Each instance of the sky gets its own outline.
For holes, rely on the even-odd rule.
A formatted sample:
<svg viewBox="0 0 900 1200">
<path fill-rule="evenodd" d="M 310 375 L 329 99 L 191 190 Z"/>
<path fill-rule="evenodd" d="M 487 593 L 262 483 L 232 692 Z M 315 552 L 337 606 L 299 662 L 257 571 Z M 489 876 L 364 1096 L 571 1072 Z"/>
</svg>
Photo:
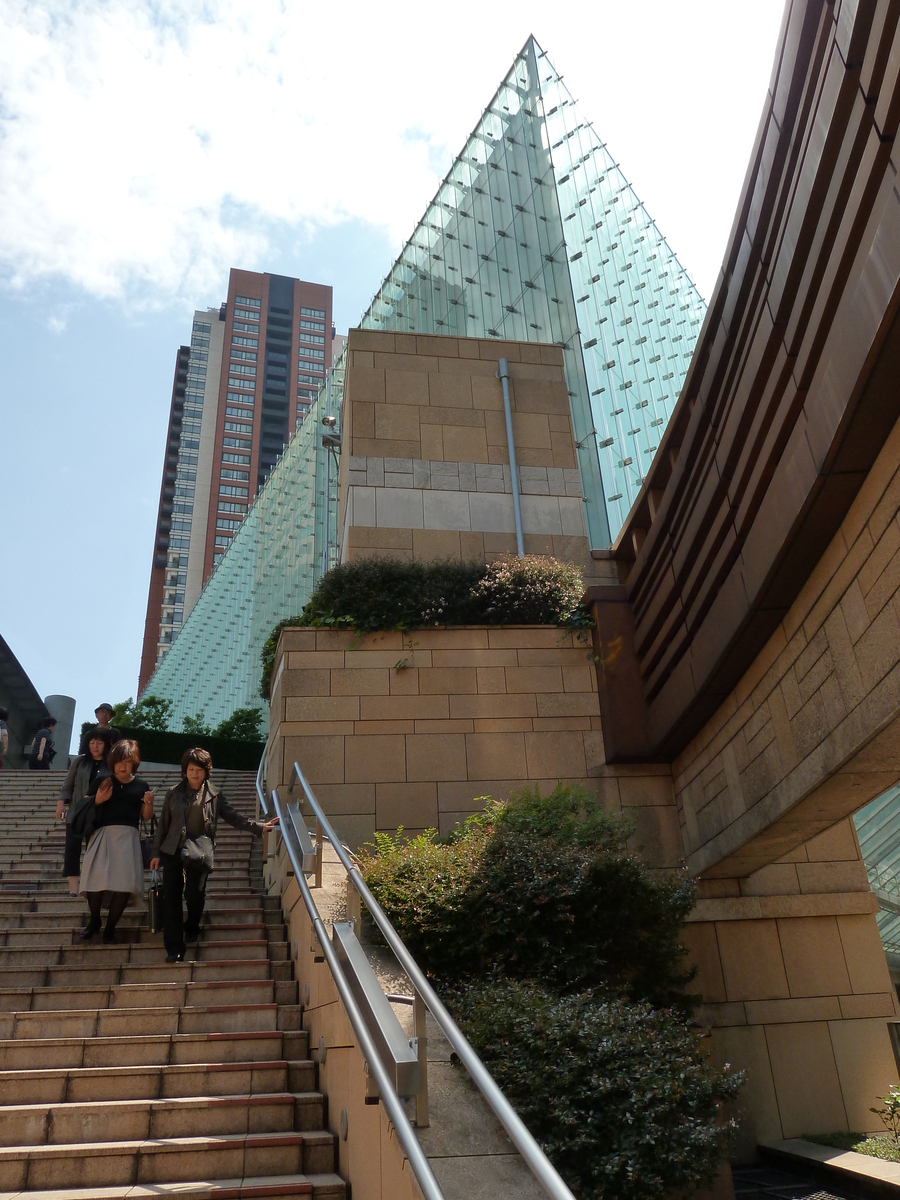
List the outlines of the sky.
<svg viewBox="0 0 900 1200">
<path fill-rule="evenodd" d="M 595 0 L 557 4 L 524 0 L 513 6 L 461 0 L 451 7 L 401 3 L 334 8 L 282 0 L 0 0 L 0 563 L 0 630 L 41 694 L 69 694 L 77 699 L 76 726 L 103 700 L 118 702 L 136 691 L 175 354 L 189 340 L 192 311 L 222 303 L 231 266 L 332 284 L 338 333 L 355 325 L 529 34 L 535 35 L 707 301 L 715 285 L 771 75 L 783 0 L 760 0 L 751 8 L 718 0 Z"/>
</svg>

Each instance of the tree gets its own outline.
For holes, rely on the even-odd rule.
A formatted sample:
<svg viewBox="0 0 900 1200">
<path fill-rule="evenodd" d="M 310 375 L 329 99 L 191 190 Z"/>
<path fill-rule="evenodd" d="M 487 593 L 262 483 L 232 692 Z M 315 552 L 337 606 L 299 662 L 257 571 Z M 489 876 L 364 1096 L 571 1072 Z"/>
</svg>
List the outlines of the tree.
<svg viewBox="0 0 900 1200">
<path fill-rule="evenodd" d="M 116 728 L 129 729 L 145 729 L 164 732 L 168 730 L 174 702 L 151 694 L 135 703 L 131 697 L 114 705 L 110 724 Z"/>
<path fill-rule="evenodd" d="M 199 710 L 194 716 L 185 715 L 182 722 L 183 732 L 189 734 L 200 737 L 212 735 L 212 728 L 205 720 L 205 715 L 203 710 Z"/>
<path fill-rule="evenodd" d="M 133 708 L 131 714 L 134 728 L 165 732 L 168 728 L 173 706 L 173 701 L 152 695 L 148 695 L 142 698 Z"/>
<path fill-rule="evenodd" d="M 133 713 L 134 713 L 134 702 L 131 696 L 127 700 L 119 702 L 114 705 L 113 712 L 109 723 L 116 728 L 133 728 L 135 724 Z"/>
<path fill-rule="evenodd" d="M 263 717 L 262 710 L 258 707 L 243 707 L 235 710 L 230 717 L 223 720 L 216 728 L 214 732 L 215 736 L 236 741 L 246 741 L 257 742 L 261 740 L 261 726 Z"/>
</svg>

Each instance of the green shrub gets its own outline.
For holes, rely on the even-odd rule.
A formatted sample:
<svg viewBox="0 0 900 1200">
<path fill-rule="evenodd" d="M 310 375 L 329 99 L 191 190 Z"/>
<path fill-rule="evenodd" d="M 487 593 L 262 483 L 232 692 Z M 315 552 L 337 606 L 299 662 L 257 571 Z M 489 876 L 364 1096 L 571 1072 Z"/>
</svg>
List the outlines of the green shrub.
<svg viewBox="0 0 900 1200">
<path fill-rule="evenodd" d="M 428 830 L 406 842 L 400 829 L 396 838 L 382 832 L 376 833 L 374 847 L 363 849 L 361 857 L 365 879 L 396 929 L 422 967 L 433 975 L 441 974 L 449 963 L 455 968 L 470 961 L 472 941 L 470 921 L 472 879 L 490 833 L 475 822 L 467 823 L 466 835 L 449 842 L 440 842 L 436 830 Z"/>
<path fill-rule="evenodd" d="M 444 996 L 479 1056 L 576 1195 L 621 1200 L 655 1200 L 673 1191 L 710 1185 L 721 1160 L 731 1125 L 717 1122 L 720 1104 L 735 1096 L 741 1077 L 718 1071 L 705 1062 L 698 1033 L 673 1012 L 630 1002 L 597 990 L 561 997 L 536 984 L 494 977 L 444 989 Z"/>
<path fill-rule="evenodd" d="M 260 654 L 260 659 L 262 666 L 262 673 L 259 688 L 259 696 L 268 703 L 270 699 L 271 683 L 271 678 L 278 641 L 283 628 L 295 627 L 301 624 L 303 620 L 302 613 L 280 621 L 274 628 L 266 640 Z"/>
<path fill-rule="evenodd" d="M 432 829 L 409 841 L 380 832 L 361 856 L 364 877 L 408 948 L 427 971 L 486 1065 L 574 1191 L 585 1200 L 645 1200 L 711 1183 L 731 1124 L 719 1121 L 720 1103 L 733 1097 L 741 1080 L 708 1065 L 688 1020 L 694 998 L 683 993 L 691 979 L 677 935 L 696 898 L 693 882 L 684 875 L 652 872 L 628 849 L 631 823 L 604 810 L 595 795 L 578 786 L 560 785 L 547 798 L 526 787 L 504 804 L 483 797 L 484 809 L 442 841 Z"/>
<path fill-rule="evenodd" d="M 485 975 L 496 967 L 510 977 L 541 981 L 565 993 L 600 986 L 652 1003 L 690 1006 L 683 990 L 690 980 L 677 934 L 696 897 L 693 882 L 685 875 L 657 876 L 625 849 L 630 823 L 605 811 L 594 795 L 577 786 L 559 786 L 543 800 L 535 790 L 523 789 L 505 805 L 489 801 L 483 814 L 470 820 L 445 843 L 431 830 L 408 842 L 380 833 L 373 851 L 363 854 L 363 872 L 369 886 L 415 957 L 435 978 L 450 979 Z"/>
<path fill-rule="evenodd" d="M 480 623 L 480 617 L 473 590 L 487 569 L 481 564 L 441 561 L 428 563 L 386 559 L 364 559 L 333 568 L 323 576 L 303 612 L 302 625 L 351 628 L 365 632 L 389 629 L 405 629 L 438 625 Z"/>
<path fill-rule="evenodd" d="M 278 623 L 261 651 L 262 673 L 259 694 L 268 701 L 275 653 L 280 632 L 287 626 L 351 629 L 364 632 L 475 624 L 547 624 L 575 628 L 589 628 L 592 618 L 580 607 L 584 588 L 579 567 L 540 555 L 527 555 L 522 560 L 510 555 L 490 564 L 451 561 L 407 562 L 396 559 L 366 559 L 334 567 L 321 578 L 301 615 Z"/>
</svg>

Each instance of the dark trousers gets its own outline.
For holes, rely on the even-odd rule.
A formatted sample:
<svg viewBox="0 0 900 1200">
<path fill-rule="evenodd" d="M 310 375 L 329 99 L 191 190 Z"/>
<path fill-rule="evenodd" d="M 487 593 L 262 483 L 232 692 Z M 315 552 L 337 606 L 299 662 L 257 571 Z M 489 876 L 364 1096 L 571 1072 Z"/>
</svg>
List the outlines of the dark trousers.
<svg viewBox="0 0 900 1200">
<path fill-rule="evenodd" d="M 30 770 L 50 770 L 50 764 L 49 760 L 45 758 L 43 761 L 31 760 L 29 761 L 28 766 Z"/>
<path fill-rule="evenodd" d="M 204 869 L 198 870 L 185 866 L 180 857 L 162 854 L 163 874 L 163 924 L 164 942 L 167 954 L 185 954 L 185 924 L 183 918 L 182 898 L 187 902 L 187 928 L 193 931 L 199 930 L 205 903 L 205 891 L 209 873 Z"/>
<path fill-rule="evenodd" d="M 80 875 L 80 865 L 83 837 L 75 832 L 67 823 L 65 833 L 65 845 L 63 875 L 68 877 Z"/>
</svg>

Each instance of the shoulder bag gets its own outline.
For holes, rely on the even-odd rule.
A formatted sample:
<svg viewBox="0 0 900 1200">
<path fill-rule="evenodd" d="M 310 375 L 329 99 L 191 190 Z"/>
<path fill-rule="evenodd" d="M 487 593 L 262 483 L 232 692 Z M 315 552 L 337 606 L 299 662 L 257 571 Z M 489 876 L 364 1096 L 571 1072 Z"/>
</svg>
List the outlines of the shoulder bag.
<svg viewBox="0 0 900 1200">
<path fill-rule="evenodd" d="M 195 838 L 188 837 L 186 830 L 186 812 L 184 799 L 182 799 L 182 844 L 180 854 L 183 863 L 195 869 L 203 869 L 210 872 L 213 868 L 214 856 L 214 847 L 212 839 L 205 835 Z"/>
</svg>

